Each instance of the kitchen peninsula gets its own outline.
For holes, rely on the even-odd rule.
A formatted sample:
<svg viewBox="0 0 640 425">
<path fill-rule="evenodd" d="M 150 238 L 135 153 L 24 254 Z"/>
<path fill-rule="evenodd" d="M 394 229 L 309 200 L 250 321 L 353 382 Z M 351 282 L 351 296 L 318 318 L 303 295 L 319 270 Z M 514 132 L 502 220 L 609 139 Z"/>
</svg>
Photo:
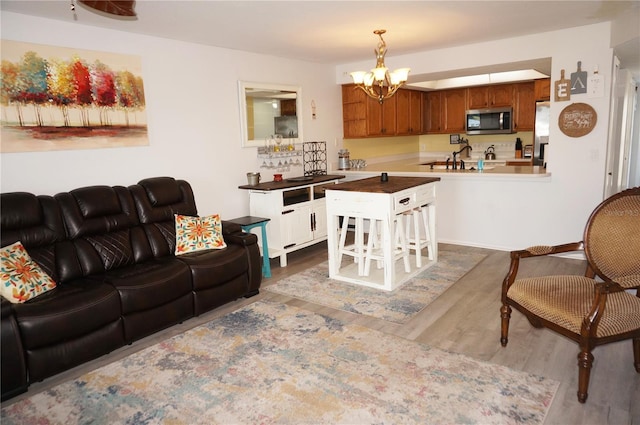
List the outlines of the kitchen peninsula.
<svg viewBox="0 0 640 425">
<path fill-rule="evenodd" d="M 475 169 L 476 161 L 467 161 L 464 169 L 453 169 L 451 164 L 447 170 L 443 161 L 432 158 L 414 156 L 409 158 L 391 160 L 369 164 L 364 167 L 339 171 L 346 175 L 348 180 L 372 176 L 384 172 L 399 176 L 444 176 L 453 178 L 470 179 L 475 178 L 482 179 L 495 178 L 508 180 L 512 179 L 525 180 L 534 179 L 538 181 L 541 179 L 550 178 L 551 174 L 542 166 L 518 165 L 503 165 L 504 161 L 493 162 L 487 160 L 482 171 Z"/>
</svg>

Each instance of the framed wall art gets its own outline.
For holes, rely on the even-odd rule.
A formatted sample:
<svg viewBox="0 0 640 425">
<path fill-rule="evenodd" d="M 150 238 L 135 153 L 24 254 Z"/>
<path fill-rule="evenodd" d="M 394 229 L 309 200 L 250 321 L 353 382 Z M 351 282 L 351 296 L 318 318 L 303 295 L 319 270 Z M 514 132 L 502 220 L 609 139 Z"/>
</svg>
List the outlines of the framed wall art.
<svg viewBox="0 0 640 425">
<path fill-rule="evenodd" d="M 562 110 L 559 116 L 558 123 L 560 130 L 566 135 L 570 137 L 581 137 L 590 133 L 597 123 L 597 113 L 590 105 L 583 103 L 573 103 Z"/>
<path fill-rule="evenodd" d="M 143 146 L 148 144 L 146 108 L 140 58 L 136 56 L 1 40 L 3 62 L 0 74 L 1 134 L 0 152 L 20 152 Z"/>
</svg>

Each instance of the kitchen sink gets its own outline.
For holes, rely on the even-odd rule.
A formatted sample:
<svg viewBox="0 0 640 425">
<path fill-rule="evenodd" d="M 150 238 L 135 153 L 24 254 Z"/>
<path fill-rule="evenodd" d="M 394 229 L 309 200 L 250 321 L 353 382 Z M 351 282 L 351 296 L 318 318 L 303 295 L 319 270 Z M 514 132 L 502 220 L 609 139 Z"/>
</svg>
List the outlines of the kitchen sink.
<svg viewBox="0 0 640 425">
<path fill-rule="evenodd" d="M 447 166 L 446 165 L 427 163 L 422 163 L 418 165 L 429 166 L 429 169 L 434 170 L 447 170 Z M 469 168 L 473 167 L 476 168 L 475 164 L 471 165 L 465 164 L 466 169 L 461 171 L 479 171 L 476 169 L 472 170 Z M 486 166 L 485 164 L 484 170 L 490 170 L 496 167 L 491 166 Z M 449 171 L 460 171 L 459 165 L 457 170 L 452 170 L 452 166 L 450 164 L 449 169 Z"/>
</svg>

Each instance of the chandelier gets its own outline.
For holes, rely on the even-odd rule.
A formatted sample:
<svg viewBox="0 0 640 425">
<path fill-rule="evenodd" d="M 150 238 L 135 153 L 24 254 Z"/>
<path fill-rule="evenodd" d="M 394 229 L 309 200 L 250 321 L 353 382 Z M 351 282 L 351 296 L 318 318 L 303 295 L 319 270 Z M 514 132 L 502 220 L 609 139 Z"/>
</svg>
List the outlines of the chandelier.
<svg viewBox="0 0 640 425">
<path fill-rule="evenodd" d="M 410 68 L 400 68 L 390 73 L 384 62 L 384 57 L 386 53 L 386 44 L 382 36 L 387 31 L 384 29 L 374 30 L 374 34 L 378 35 L 380 39 L 376 50 L 374 50 L 377 60 L 376 67 L 369 72 L 363 71 L 352 72 L 351 75 L 356 86 L 361 89 L 369 96 L 377 100 L 381 104 L 387 99 L 394 95 L 397 90 L 407 81 L 408 75 Z"/>
</svg>

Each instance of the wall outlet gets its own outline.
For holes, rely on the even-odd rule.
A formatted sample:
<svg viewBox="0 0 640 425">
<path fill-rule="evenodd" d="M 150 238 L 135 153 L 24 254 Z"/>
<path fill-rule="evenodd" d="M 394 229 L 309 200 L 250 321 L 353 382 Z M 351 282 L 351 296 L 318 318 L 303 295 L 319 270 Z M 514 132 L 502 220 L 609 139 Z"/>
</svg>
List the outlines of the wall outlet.
<svg viewBox="0 0 640 425">
<path fill-rule="evenodd" d="M 426 149 L 426 144 L 422 143 L 420 145 L 420 151 L 425 151 Z"/>
</svg>

